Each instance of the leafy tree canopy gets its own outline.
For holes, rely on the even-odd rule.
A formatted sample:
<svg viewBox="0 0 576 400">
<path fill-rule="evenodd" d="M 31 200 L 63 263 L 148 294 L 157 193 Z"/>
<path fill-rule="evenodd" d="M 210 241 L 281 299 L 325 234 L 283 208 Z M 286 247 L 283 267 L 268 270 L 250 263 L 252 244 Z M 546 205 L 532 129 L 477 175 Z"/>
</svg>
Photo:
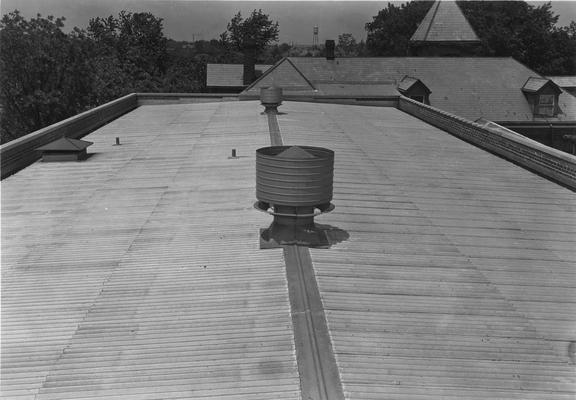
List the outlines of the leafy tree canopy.
<svg viewBox="0 0 576 400">
<path fill-rule="evenodd" d="M 367 36 L 366 46 L 369 55 L 374 56 L 407 56 L 409 51 L 409 42 L 411 37 L 414 33 L 422 20 L 433 3 L 433 1 L 413 1 L 397 6 L 389 2 L 387 8 L 381 10 L 377 15 L 373 17 L 373 21 L 366 24 Z"/>
<path fill-rule="evenodd" d="M 166 40 L 162 32 L 162 21 L 149 13 L 135 13 L 121 12 L 118 17 L 96 18 L 91 20 L 87 31 L 76 28 L 69 34 L 63 32 L 64 18 L 38 16 L 29 20 L 22 17 L 17 10 L 4 16 L 0 22 L 0 107 L 1 112 L 0 129 L 2 143 L 16 138 L 134 91 L 198 91 L 203 87 L 205 66 L 176 57 L 170 58 L 167 52 Z"/>
<path fill-rule="evenodd" d="M 135 13 L 121 11 L 117 18 L 110 16 L 106 18 L 97 17 L 90 20 L 87 32 L 89 37 L 94 41 L 98 55 L 95 61 L 100 72 L 105 75 L 102 80 L 103 86 L 98 89 L 106 99 L 122 96 L 127 93 L 137 91 L 152 91 L 161 89 L 162 76 L 166 71 L 168 59 L 167 46 L 167 40 L 164 36 L 162 20 L 147 12 Z"/>
<path fill-rule="evenodd" d="M 552 12 L 550 3 L 534 6 L 522 1 L 458 1 L 459 6 L 482 42 L 482 48 L 477 56 L 513 57 L 537 72 L 546 75 L 576 75 L 576 26 L 574 22 L 568 27 L 559 27 L 555 25 L 558 19 Z M 373 17 L 373 21 L 366 24 L 366 29 L 368 34 L 366 46 L 369 54 L 373 56 L 405 56 L 409 54 L 410 39 L 433 3 L 429 1 L 413 1 L 399 6 L 390 4 Z"/>
<path fill-rule="evenodd" d="M 360 52 L 359 45 L 353 35 L 349 33 L 345 33 L 338 35 L 338 41 L 336 51 L 339 56 L 358 56 Z"/>
<path fill-rule="evenodd" d="M 576 74 L 576 39 L 574 29 L 557 27 L 556 23 L 558 18 L 552 11 L 550 3 L 534 6 L 522 1 L 458 1 L 459 6 L 482 42 L 482 56 L 511 56 L 542 75 L 553 75 Z"/>
<path fill-rule="evenodd" d="M 0 123 L 1 139 L 3 143 L 66 118 L 85 110 L 91 99 L 90 82 L 85 78 L 91 74 L 90 48 L 81 32 L 76 30 L 71 34 L 65 34 L 62 30 L 65 18 L 55 18 L 51 16 L 44 18 L 39 15 L 27 21 L 17 10 L 4 16 L 0 22 L 0 98 L 2 109 L 2 117 Z"/>
<path fill-rule="evenodd" d="M 256 79 L 255 70 L 255 64 L 257 59 L 264 51 L 269 44 L 277 41 L 279 32 L 278 23 L 270 20 L 269 16 L 263 13 L 262 10 L 254 10 L 249 17 L 244 20 L 239 11 L 227 25 L 227 30 L 221 34 L 221 41 L 226 45 L 242 53 L 244 62 L 244 83 L 248 84 L 252 82 Z"/>
<path fill-rule="evenodd" d="M 261 10 L 254 10 L 249 17 L 244 20 L 239 11 L 227 25 L 227 31 L 221 35 L 222 41 L 232 44 L 235 48 L 241 52 L 247 52 L 260 53 L 270 44 L 277 41 L 279 32 L 278 22 L 274 22 Z"/>
</svg>

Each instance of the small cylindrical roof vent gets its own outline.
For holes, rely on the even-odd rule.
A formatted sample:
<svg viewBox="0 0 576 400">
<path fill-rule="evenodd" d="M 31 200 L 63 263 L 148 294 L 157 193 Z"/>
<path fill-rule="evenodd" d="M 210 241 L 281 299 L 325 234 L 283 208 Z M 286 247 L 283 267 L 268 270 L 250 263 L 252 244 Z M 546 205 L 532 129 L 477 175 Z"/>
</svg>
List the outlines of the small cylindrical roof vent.
<svg viewBox="0 0 576 400">
<path fill-rule="evenodd" d="M 267 87 L 261 88 L 260 92 L 260 96 L 261 104 L 265 106 L 265 113 L 277 113 L 277 107 L 281 105 L 282 101 L 283 93 L 282 88 L 273 86 L 271 87 Z"/>
<path fill-rule="evenodd" d="M 256 154 L 256 197 L 259 201 L 255 203 L 256 208 L 274 215 L 274 222 L 269 230 L 280 234 L 281 240 L 275 240 L 282 244 L 294 244 L 309 245 L 317 240 L 317 233 L 313 235 L 314 229 L 314 217 L 322 213 L 331 211 L 335 207 L 330 203 L 333 195 L 334 151 L 325 148 L 306 146 L 274 146 L 257 149 Z"/>
<path fill-rule="evenodd" d="M 334 60 L 335 58 L 335 41 L 333 40 L 326 40 L 325 43 L 325 47 L 326 59 L 329 60 Z"/>
</svg>

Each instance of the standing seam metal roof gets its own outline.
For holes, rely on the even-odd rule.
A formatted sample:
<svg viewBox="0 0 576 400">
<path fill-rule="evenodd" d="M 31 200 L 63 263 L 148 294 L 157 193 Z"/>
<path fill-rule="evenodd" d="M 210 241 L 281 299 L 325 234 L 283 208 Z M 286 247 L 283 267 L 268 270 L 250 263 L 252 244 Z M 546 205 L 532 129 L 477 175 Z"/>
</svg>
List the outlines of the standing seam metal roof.
<svg viewBox="0 0 576 400">
<path fill-rule="evenodd" d="M 36 163 L 2 181 L 2 253 L 1 398 L 8 399 L 62 400 L 67 399 L 221 399 L 232 400 L 299 399 L 301 395 L 283 254 L 280 249 L 258 250 L 259 228 L 270 225 L 270 217 L 253 209 L 255 178 L 254 150 L 270 144 L 268 120 L 257 101 L 241 102 L 142 106 L 89 135 L 95 154 L 89 161 L 78 163 Z M 576 371 L 567 346 L 576 340 L 574 317 L 576 313 L 576 199 L 571 191 L 473 146 L 396 109 L 284 101 L 277 120 L 284 143 L 328 147 L 335 150 L 334 212 L 316 219 L 334 234 L 344 230 L 349 237 L 329 249 L 311 249 L 311 257 L 346 399 L 484 399 L 488 398 L 566 400 L 576 395 Z M 231 148 L 237 148 L 238 158 L 229 158 Z M 122 145 L 114 147 L 114 138 L 120 136 Z"/>
</svg>

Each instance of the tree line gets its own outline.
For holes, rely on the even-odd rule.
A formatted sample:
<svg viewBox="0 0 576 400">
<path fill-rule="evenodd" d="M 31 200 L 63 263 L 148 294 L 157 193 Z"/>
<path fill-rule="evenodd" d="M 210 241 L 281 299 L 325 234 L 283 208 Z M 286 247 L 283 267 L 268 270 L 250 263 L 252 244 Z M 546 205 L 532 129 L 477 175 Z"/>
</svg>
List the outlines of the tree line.
<svg viewBox="0 0 576 400">
<path fill-rule="evenodd" d="M 0 22 L 0 140 L 4 143 L 86 110 L 133 92 L 202 92 L 206 90 L 206 63 L 273 64 L 286 56 L 323 56 L 323 50 L 313 51 L 278 43 L 279 26 L 260 10 L 254 10 L 246 19 L 239 12 L 230 21 L 220 37 L 209 41 L 179 42 L 166 38 L 163 33 L 163 20 L 149 13 L 134 13 L 123 11 L 116 16 L 92 18 L 85 29 L 75 28 L 67 34 L 63 30 L 65 19 L 37 16 L 28 20 L 17 11 L 4 15 Z M 520 1 L 460 1 L 459 5 L 483 43 L 477 56 L 511 56 L 543 75 L 576 75 L 576 22 L 567 27 L 556 27 L 558 17 L 553 14 L 550 3 L 536 7 Z M 409 54 L 410 38 L 433 3 L 429 1 L 415 1 L 397 5 L 390 3 L 366 24 L 367 40 L 359 42 L 348 32 L 338 36 L 336 55 L 343 57 L 368 56 L 405 56 Z"/>
<path fill-rule="evenodd" d="M 481 45 L 475 56 L 512 57 L 542 75 L 576 75 L 576 22 L 572 21 L 568 27 L 557 27 L 558 16 L 553 13 L 551 3 L 534 6 L 522 1 L 457 1 L 458 5 L 481 41 Z M 413 1 L 397 6 L 391 3 L 366 24 L 367 38 L 366 45 L 368 56 L 406 56 L 410 54 L 410 39 L 434 1 Z"/>
</svg>

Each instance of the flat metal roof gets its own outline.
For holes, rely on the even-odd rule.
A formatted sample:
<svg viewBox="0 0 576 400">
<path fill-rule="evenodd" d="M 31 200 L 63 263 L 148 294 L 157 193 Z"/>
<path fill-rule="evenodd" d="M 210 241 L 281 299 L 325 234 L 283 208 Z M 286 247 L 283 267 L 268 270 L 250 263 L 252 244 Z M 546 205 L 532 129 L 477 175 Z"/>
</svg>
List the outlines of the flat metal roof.
<svg viewBox="0 0 576 400">
<path fill-rule="evenodd" d="M 36 163 L 2 181 L 2 256 L 1 397 L 7 399 L 298 399 L 301 395 L 292 318 L 282 249 L 258 249 L 259 229 L 271 224 L 271 218 L 252 209 L 255 198 L 255 149 L 270 145 L 268 118 L 257 101 L 142 106 L 90 134 L 92 158 L 80 163 Z M 342 240 L 328 249 L 309 250 L 346 399 L 468 398 L 573 399 L 576 392 L 576 370 L 568 348 L 576 339 L 576 199 L 573 192 L 473 146 L 396 109 L 330 104 L 283 102 L 277 120 L 283 143 L 327 147 L 335 151 L 334 211 L 316 220 L 342 234 Z M 233 147 L 239 157 L 230 157 Z"/>
</svg>

